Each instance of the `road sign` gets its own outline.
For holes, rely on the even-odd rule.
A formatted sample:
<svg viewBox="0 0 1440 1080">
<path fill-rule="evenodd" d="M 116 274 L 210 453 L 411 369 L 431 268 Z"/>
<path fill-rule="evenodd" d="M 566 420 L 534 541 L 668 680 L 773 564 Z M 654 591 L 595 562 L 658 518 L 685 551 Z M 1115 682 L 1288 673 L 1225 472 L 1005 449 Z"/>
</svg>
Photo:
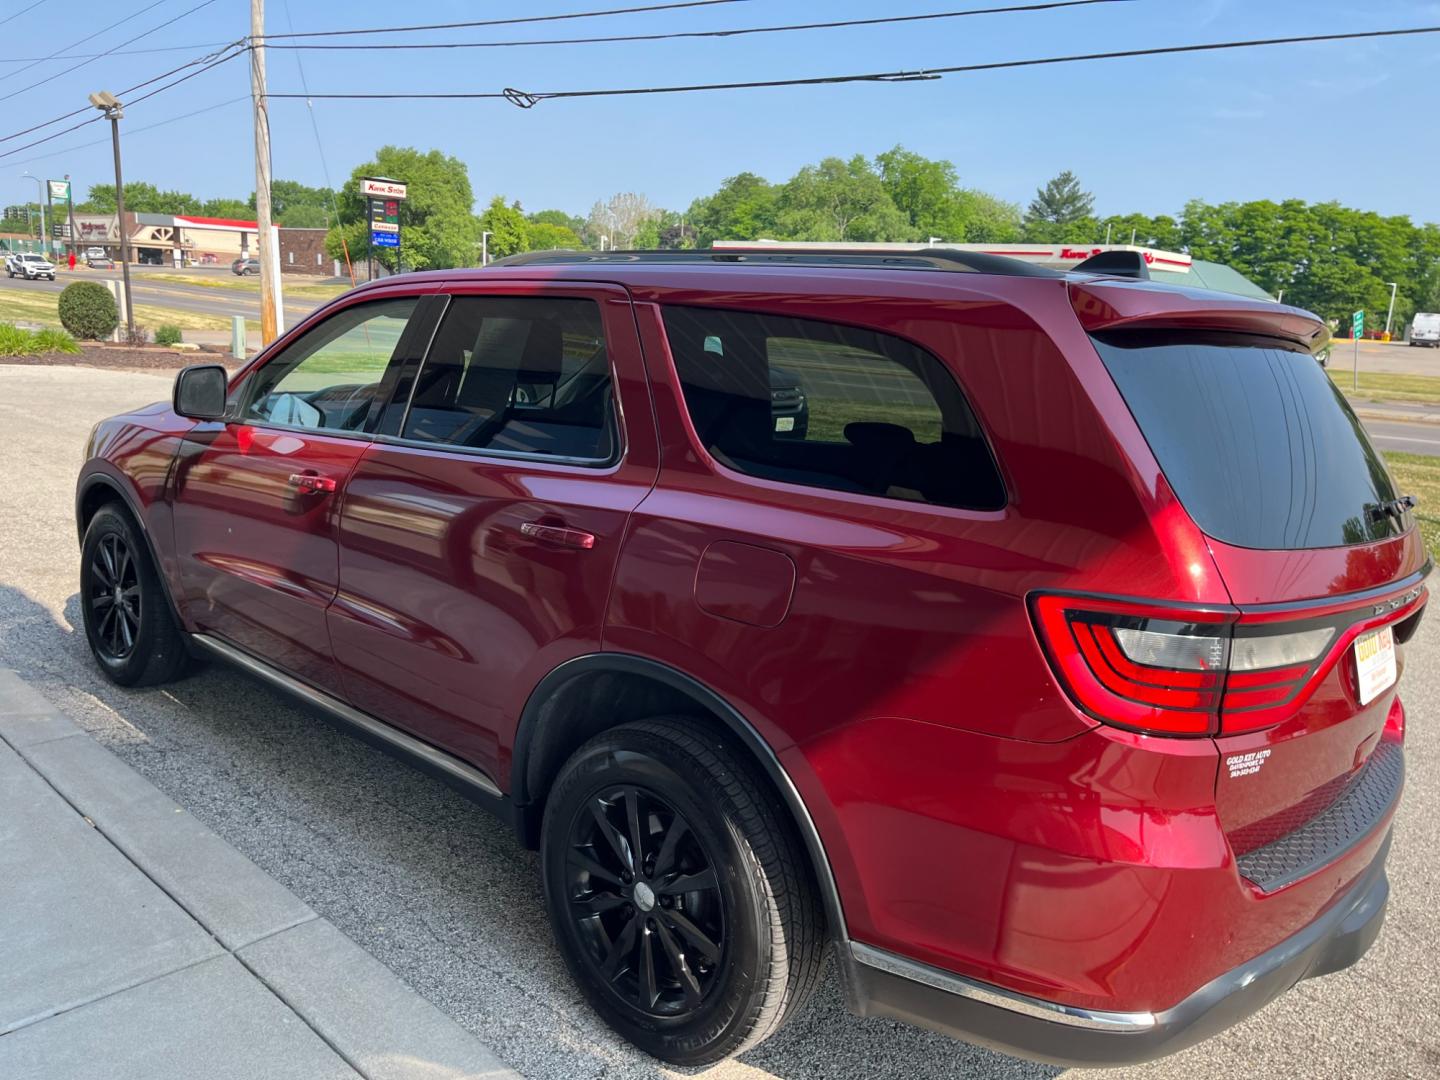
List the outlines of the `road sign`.
<svg viewBox="0 0 1440 1080">
<path fill-rule="evenodd" d="M 1362 310 L 1353 313 L 1352 318 L 1352 337 L 1358 339 L 1362 337 L 1364 329 L 1365 312 Z"/>
<path fill-rule="evenodd" d="M 407 196 L 407 184 L 383 178 L 362 178 L 360 190 L 362 196 L 381 199 L 397 199 L 404 200 Z"/>
</svg>

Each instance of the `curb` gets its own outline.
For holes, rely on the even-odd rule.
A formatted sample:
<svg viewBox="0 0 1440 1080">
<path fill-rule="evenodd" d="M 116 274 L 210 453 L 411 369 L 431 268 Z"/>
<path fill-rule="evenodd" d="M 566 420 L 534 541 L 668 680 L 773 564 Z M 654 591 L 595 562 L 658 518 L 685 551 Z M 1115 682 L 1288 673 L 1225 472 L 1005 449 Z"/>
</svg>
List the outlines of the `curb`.
<svg viewBox="0 0 1440 1080">
<path fill-rule="evenodd" d="M 236 966 L 235 978 L 257 980 L 365 1080 L 520 1080 L 485 1045 L 413 991 L 380 962 L 174 802 L 53 707 L 14 672 L 0 668 L 0 738 L 104 838 L 215 940 L 217 961 Z"/>
</svg>

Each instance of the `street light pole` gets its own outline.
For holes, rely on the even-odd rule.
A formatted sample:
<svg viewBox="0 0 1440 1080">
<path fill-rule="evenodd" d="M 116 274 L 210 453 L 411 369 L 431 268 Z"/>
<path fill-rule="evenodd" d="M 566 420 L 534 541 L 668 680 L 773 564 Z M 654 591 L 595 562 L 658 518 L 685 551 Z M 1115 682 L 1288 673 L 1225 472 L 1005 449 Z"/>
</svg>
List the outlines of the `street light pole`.
<svg viewBox="0 0 1440 1080">
<path fill-rule="evenodd" d="M 1397 286 L 1397 282 L 1388 283 L 1391 291 L 1389 306 L 1385 328 L 1385 332 L 1388 336 L 1391 330 L 1391 324 L 1393 316 Z"/>
<path fill-rule="evenodd" d="M 43 191 L 43 181 L 27 171 L 21 175 L 34 180 L 37 185 L 37 199 L 41 220 L 41 241 L 48 253 L 48 238 L 46 229 L 45 206 Z"/>
<path fill-rule="evenodd" d="M 488 266 L 488 240 L 494 234 L 490 231 L 482 231 L 482 267 Z"/>
<path fill-rule="evenodd" d="M 118 120 L 123 118 L 123 107 L 121 102 L 108 92 L 102 91 L 90 95 L 89 99 L 92 105 L 101 111 L 111 122 L 117 208 L 117 224 L 120 235 L 121 262 L 128 340 L 133 340 L 135 332 L 135 322 L 129 265 L 130 261 L 129 235 L 124 222 L 124 200 Z"/>
</svg>

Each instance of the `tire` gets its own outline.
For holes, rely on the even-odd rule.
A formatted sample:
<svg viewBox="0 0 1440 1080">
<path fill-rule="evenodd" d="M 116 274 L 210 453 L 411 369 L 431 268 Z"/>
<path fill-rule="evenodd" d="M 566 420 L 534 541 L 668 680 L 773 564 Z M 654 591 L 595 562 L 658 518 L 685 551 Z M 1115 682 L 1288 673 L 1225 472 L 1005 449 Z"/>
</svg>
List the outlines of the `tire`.
<svg viewBox="0 0 1440 1080">
<path fill-rule="evenodd" d="M 98 666 L 110 681 L 123 686 L 148 686 L 170 681 L 181 675 L 189 658 L 185 643 L 145 542 L 127 512 L 113 503 L 98 510 L 87 527 L 82 545 L 80 601 L 86 636 Z"/>
<path fill-rule="evenodd" d="M 824 965 L 825 923 L 805 851 L 780 800 L 764 776 L 709 725 L 689 718 L 662 717 L 612 728 L 587 741 L 563 766 L 546 803 L 540 847 L 546 905 L 568 969 L 596 1012 L 618 1033 L 656 1058 L 682 1066 L 701 1066 L 747 1050 L 775 1033 L 811 994 Z M 624 871 L 637 836 L 641 859 L 638 876 Z"/>
</svg>

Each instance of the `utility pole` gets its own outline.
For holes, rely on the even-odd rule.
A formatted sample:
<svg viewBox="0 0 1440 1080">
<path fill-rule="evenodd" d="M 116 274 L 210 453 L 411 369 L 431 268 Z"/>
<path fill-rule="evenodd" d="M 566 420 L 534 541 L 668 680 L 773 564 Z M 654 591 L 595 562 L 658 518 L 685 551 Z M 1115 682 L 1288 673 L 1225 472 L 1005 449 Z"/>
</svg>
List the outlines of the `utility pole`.
<svg viewBox="0 0 1440 1080">
<path fill-rule="evenodd" d="M 125 226 L 125 215 L 118 120 L 123 118 L 123 105 L 109 92 L 101 91 L 89 95 L 90 103 L 102 112 L 111 122 L 117 208 L 117 224 L 120 240 L 124 303 L 129 340 L 133 340 L 135 333 L 134 311 L 129 267 L 130 261 L 130 248 L 128 231 Z"/>
<path fill-rule="evenodd" d="M 274 341 L 278 333 L 274 275 L 278 262 L 272 250 L 274 242 L 271 218 L 271 160 L 264 50 L 264 0 L 251 0 L 251 82 L 254 119 L 257 226 L 257 256 L 260 266 L 261 333 L 262 348 Z"/>
</svg>

